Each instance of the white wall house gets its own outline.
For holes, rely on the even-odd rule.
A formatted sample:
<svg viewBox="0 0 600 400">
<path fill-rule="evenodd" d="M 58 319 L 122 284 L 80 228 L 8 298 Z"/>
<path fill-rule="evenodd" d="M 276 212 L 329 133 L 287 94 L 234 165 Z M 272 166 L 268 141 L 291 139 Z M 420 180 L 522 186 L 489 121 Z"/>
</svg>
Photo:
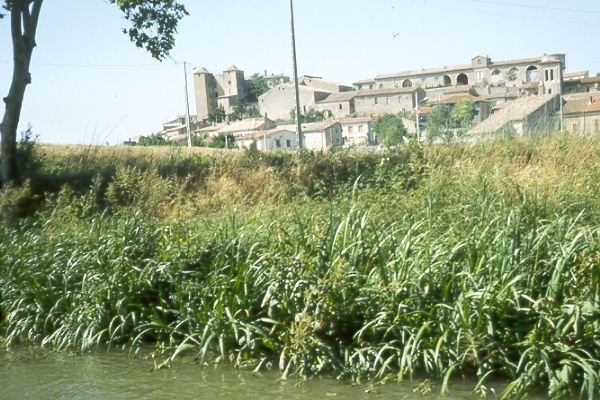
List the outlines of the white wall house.
<svg viewBox="0 0 600 400">
<path fill-rule="evenodd" d="M 306 124 L 302 126 L 303 135 L 304 135 L 305 148 L 311 150 L 325 150 L 343 145 L 342 127 L 340 123 L 336 121 L 329 121 L 331 122 Z"/>
<path fill-rule="evenodd" d="M 296 133 L 286 128 L 276 128 L 268 131 L 259 131 L 236 138 L 236 144 L 241 148 L 248 148 L 255 141 L 258 150 L 296 150 Z"/>
<path fill-rule="evenodd" d="M 376 119 L 372 117 L 359 117 L 357 118 L 350 118 L 342 119 L 339 121 L 342 128 L 343 141 L 344 145 L 371 145 L 376 144 L 376 139 L 372 128 Z"/>
</svg>

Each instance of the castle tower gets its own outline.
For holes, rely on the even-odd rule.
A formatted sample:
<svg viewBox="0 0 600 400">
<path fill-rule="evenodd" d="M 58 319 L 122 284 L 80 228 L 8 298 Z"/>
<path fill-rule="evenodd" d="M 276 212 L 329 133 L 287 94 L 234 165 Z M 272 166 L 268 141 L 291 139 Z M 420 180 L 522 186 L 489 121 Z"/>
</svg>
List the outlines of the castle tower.
<svg viewBox="0 0 600 400">
<path fill-rule="evenodd" d="M 223 72 L 223 83 L 222 85 L 224 93 L 224 96 L 238 96 L 242 94 L 244 79 L 244 72 L 233 65 Z"/>
<path fill-rule="evenodd" d="M 201 68 L 194 73 L 193 77 L 196 102 L 196 109 L 198 121 L 204 120 L 208 118 L 208 116 L 214 112 L 217 106 L 217 99 L 219 95 L 215 79 L 212 73 L 204 68 Z"/>
</svg>

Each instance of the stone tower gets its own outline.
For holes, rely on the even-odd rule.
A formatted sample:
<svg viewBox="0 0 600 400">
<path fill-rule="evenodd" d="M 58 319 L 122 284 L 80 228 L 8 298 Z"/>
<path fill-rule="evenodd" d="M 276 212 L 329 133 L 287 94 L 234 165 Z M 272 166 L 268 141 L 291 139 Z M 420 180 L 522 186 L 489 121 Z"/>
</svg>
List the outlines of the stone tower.
<svg viewBox="0 0 600 400">
<path fill-rule="evenodd" d="M 223 96 L 238 96 L 242 94 L 244 79 L 244 72 L 233 65 L 223 72 L 223 83 L 222 85 L 223 89 Z"/>
<path fill-rule="evenodd" d="M 196 102 L 196 107 L 197 117 L 199 121 L 207 119 L 209 115 L 213 113 L 217 106 L 217 101 L 219 93 L 214 75 L 204 68 L 201 68 L 194 73 L 193 77 Z"/>
</svg>

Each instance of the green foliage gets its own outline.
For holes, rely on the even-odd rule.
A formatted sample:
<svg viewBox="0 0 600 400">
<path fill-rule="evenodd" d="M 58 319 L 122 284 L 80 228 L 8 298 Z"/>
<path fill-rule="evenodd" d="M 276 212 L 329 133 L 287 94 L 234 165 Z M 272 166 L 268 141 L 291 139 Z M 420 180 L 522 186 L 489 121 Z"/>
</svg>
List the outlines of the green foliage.
<svg viewBox="0 0 600 400">
<path fill-rule="evenodd" d="M 378 117 L 373 126 L 373 129 L 380 141 L 387 146 L 394 146 L 403 143 L 405 138 L 408 138 L 408 134 L 403 122 L 401 115 L 385 114 Z"/>
<path fill-rule="evenodd" d="M 433 106 L 428 114 L 427 121 L 427 129 L 426 136 L 429 143 L 432 143 L 439 138 L 443 138 L 445 142 L 449 143 L 453 135 L 449 128 L 451 121 L 451 112 L 449 107 L 444 104 L 438 104 Z"/>
<path fill-rule="evenodd" d="M 162 135 L 150 135 L 152 136 L 144 137 L 140 138 L 139 143 L 139 145 L 144 146 L 165 146 L 173 144 L 171 142 L 166 140 Z"/>
<path fill-rule="evenodd" d="M 251 79 L 247 79 L 244 83 L 243 96 L 243 101 L 246 103 L 254 103 L 258 102 L 258 98 L 269 90 L 269 84 L 267 80 L 257 72 L 251 76 Z"/>
<path fill-rule="evenodd" d="M 470 100 L 464 100 L 455 104 L 454 108 L 452 109 L 451 116 L 453 120 L 463 127 L 467 127 L 471 125 L 474 119 L 478 113 L 474 102 Z"/>
<path fill-rule="evenodd" d="M 1 133 L 3 161 L 1 185 L 19 179 L 19 169 L 16 161 L 17 157 L 16 135 L 26 86 L 31 82 L 29 67 L 36 42 L 37 26 L 42 7 L 43 0 L 6 0 L 3 4 L 3 8 L 11 13 L 12 32 L 19 32 L 12 35 L 14 64 L 13 79 L 10 92 L 4 100 L 7 106 L 0 129 Z M 117 5 L 132 26 L 128 29 L 123 30 L 137 47 L 144 47 L 156 60 L 164 60 L 169 54 L 174 45 L 179 20 L 188 14 L 184 6 L 174 0 L 108 0 L 109 3 Z M 4 17 L 4 13 L 0 13 L 0 18 Z"/>
<path fill-rule="evenodd" d="M 225 121 L 226 116 L 226 112 L 223 106 L 222 105 L 218 105 L 218 106 L 214 112 L 208 115 L 207 120 L 210 123 L 217 123 L 217 124 Z"/>
<path fill-rule="evenodd" d="M 211 140 L 207 141 L 207 147 L 218 149 L 235 148 L 235 137 L 233 134 L 229 134 L 219 133 L 218 135 L 211 138 Z"/>
<path fill-rule="evenodd" d="M 232 112 L 229 116 L 229 117 L 231 121 L 236 121 L 243 120 L 247 114 L 248 112 L 248 107 L 244 100 L 240 99 L 239 99 L 236 104 L 233 108 Z"/>
<path fill-rule="evenodd" d="M 306 114 L 300 113 L 300 123 L 307 123 L 322 122 L 324 119 L 324 112 L 320 111 L 310 108 Z M 290 109 L 290 120 L 295 122 L 295 109 Z"/>
<path fill-rule="evenodd" d="M 243 99 L 239 99 L 236 104 L 233 108 L 232 112 L 229 116 L 230 120 L 233 121 L 243 120 L 245 118 L 249 118 L 258 117 L 259 113 L 257 107 L 254 105 L 250 105 L 246 103 Z"/>
<path fill-rule="evenodd" d="M 137 47 L 144 48 L 155 58 L 159 60 L 163 60 L 174 46 L 178 23 L 183 17 L 188 15 L 188 13 L 183 5 L 173 0 L 155 0 L 151 1 L 129 0 L 109 0 L 111 4 L 116 4 L 123 13 L 125 17 L 131 24 L 131 28 L 123 30 Z"/>
<path fill-rule="evenodd" d="M 597 398 L 600 394 L 600 193 L 600 138 L 558 136 L 536 139 L 510 138 L 425 147 L 413 142 L 380 154 L 332 153 L 221 152 L 205 155 L 172 148 L 166 157 L 108 155 L 104 162 L 118 165 L 106 178 L 96 175 L 87 187 L 65 186 L 50 195 L 31 218 L 0 219 L 0 332 L 7 344 L 34 343 L 51 348 L 81 350 L 108 345 L 153 346 L 169 355 L 168 363 L 187 353 L 200 362 L 226 362 L 259 370 L 273 363 L 284 375 L 334 373 L 344 380 L 385 382 L 423 376 L 441 381 L 440 392 L 449 390 L 448 378 L 477 378 L 474 388 L 481 393 L 500 379 L 508 384 L 496 390 L 501 398 L 522 398 L 541 391 L 549 398 Z M 98 162 L 71 149 L 53 159 L 46 149 L 45 169 L 88 168 Z M 26 196 L 32 192 L 17 188 L 1 192 L 0 204 L 11 206 L 7 195 Z M 149 148 L 126 148 L 129 153 Z"/>
</svg>

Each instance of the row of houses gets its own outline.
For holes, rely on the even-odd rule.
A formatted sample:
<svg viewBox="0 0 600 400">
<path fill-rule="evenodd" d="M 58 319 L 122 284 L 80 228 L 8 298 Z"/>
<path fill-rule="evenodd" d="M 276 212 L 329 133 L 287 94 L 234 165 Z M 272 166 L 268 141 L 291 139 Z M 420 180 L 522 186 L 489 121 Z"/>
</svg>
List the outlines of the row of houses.
<svg viewBox="0 0 600 400">
<path fill-rule="evenodd" d="M 534 121 L 530 114 L 544 114 L 549 126 L 558 126 L 557 114 L 563 104 L 564 125 L 572 132 L 597 132 L 596 94 L 600 94 L 600 77 L 590 77 L 588 71 L 565 73 L 565 54 L 545 55 L 540 57 L 494 62 L 487 56 L 475 56 L 468 65 L 425 69 L 378 75 L 374 78 L 356 82 L 349 86 L 314 76 L 301 76 L 298 83 L 301 111 L 305 114 L 312 110 L 322 112 L 327 122 L 304 125 L 305 142 L 308 148 L 321 149 L 342 144 L 349 145 L 377 144 L 377 139 L 371 128 L 377 116 L 387 113 L 410 115 L 419 110 L 417 121 L 424 130 L 431 104 L 443 104 L 451 108 L 459 102 L 467 100 L 475 104 L 477 111 L 474 124 L 481 125 L 472 132 L 499 130 L 498 124 L 505 126 L 510 119 L 518 133 L 524 133 L 531 127 L 540 123 L 521 123 L 525 120 Z M 220 75 L 214 75 L 202 67 L 194 73 L 197 116 L 192 117 L 191 128 L 195 133 L 210 137 L 221 133 L 235 136 L 240 147 L 256 141 L 258 148 L 279 149 L 294 149 L 297 141 L 294 126 L 276 125 L 275 120 L 288 120 L 295 105 L 295 84 L 285 75 L 264 75 L 270 89 L 258 98 L 257 108 L 263 118 L 207 126 L 206 119 L 220 106 L 229 114 L 242 94 L 245 73 L 233 65 Z M 187 128 L 181 117 L 165 125 L 162 135 L 170 140 L 181 140 Z M 411 133 L 416 130 L 416 121 L 405 119 L 405 125 Z M 486 124 L 481 124 L 490 116 L 495 117 Z M 544 104 L 540 113 L 535 104 Z M 559 93 L 566 93 L 561 104 Z"/>
<path fill-rule="evenodd" d="M 209 138 L 222 134 L 234 137 L 236 146 L 249 148 L 254 142 L 259 150 L 296 150 L 298 141 L 295 125 L 278 125 L 267 117 L 262 118 L 248 119 L 229 123 L 227 122 L 201 129 L 196 133 Z M 376 138 L 373 131 L 374 117 L 364 117 L 362 118 L 350 118 L 339 120 L 328 120 L 320 122 L 302 124 L 302 130 L 305 148 L 313 150 L 325 150 L 349 144 L 364 145 L 376 143 Z"/>
<path fill-rule="evenodd" d="M 565 54 L 546 54 L 539 57 L 501 61 L 492 61 L 491 57 L 478 55 L 472 58 L 469 64 L 381 74 L 371 79 L 361 80 L 349 86 L 314 76 L 305 75 L 298 79 L 299 94 L 302 111 L 306 113 L 311 109 L 323 112 L 329 117 L 339 119 L 355 116 L 361 117 L 389 113 L 408 113 L 414 110 L 417 102 L 425 98 L 438 99 L 455 94 L 453 90 L 469 87 L 473 95 L 481 100 L 496 104 L 526 95 L 539 95 L 561 93 L 563 81 L 567 78 L 564 74 Z M 233 110 L 245 79 L 244 72 L 232 65 L 221 74 L 213 75 L 203 67 L 194 73 L 194 81 L 197 113 L 199 120 L 206 119 L 219 106 L 223 107 L 228 115 Z M 270 82 L 278 82 L 259 98 L 257 107 L 261 115 L 268 115 L 272 120 L 287 119 L 295 106 L 295 85 L 285 76 L 281 75 L 275 80 L 268 76 Z M 596 82 L 583 72 L 572 77 L 569 89 L 593 86 Z"/>
</svg>

